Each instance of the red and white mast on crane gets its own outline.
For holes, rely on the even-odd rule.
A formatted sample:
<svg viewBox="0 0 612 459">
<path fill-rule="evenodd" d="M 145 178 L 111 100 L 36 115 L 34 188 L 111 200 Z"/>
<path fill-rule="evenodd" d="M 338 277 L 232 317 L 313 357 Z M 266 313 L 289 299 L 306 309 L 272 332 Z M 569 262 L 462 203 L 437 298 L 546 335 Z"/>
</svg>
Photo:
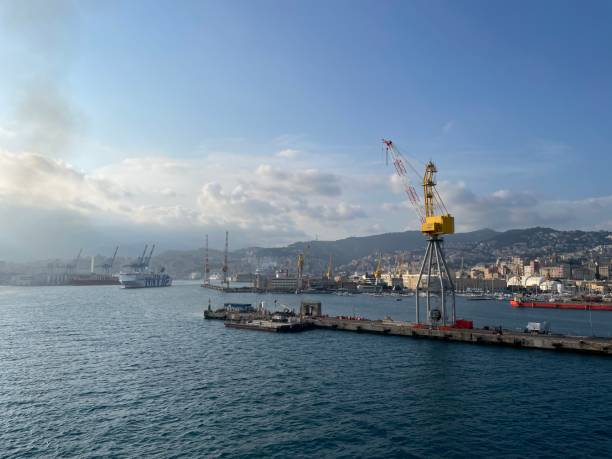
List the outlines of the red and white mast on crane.
<svg viewBox="0 0 612 459">
<path fill-rule="evenodd" d="M 395 146 L 395 144 L 390 140 L 383 139 L 386 151 L 386 161 L 389 162 L 389 157 L 391 157 L 391 161 L 394 167 L 397 176 L 401 179 L 404 190 L 416 213 L 420 223 L 424 223 L 425 219 L 425 211 L 420 196 L 410 182 L 408 174 L 407 166 L 418 177 L 419 175 L 417 171 Z"/>
</svg>

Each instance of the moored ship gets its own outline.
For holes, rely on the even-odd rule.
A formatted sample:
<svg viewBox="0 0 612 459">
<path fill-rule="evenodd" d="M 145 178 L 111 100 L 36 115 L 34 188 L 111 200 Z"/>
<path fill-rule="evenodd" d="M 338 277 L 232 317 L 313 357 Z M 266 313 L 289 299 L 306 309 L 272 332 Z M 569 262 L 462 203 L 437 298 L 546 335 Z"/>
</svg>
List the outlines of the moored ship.
<svg viewBox="0 0 612 459">
<path fill-rule="evenodd" d="M 122 272 L 119 276 L 119 282 L 122 288 L 138 288 L 161 287 L 167 287 L 172 285 L 172 278 L 164 272 L 157 273 L 147 272 Z"/>
<path fill-rule="evenodd" d="M 89 274 L 91 275 L 72 276 L 68 281 L 67 285 L 80 286 L 90 286 L 113 285 L 119 285 L 119 280 L 117 276 L 111 275 Z"/>
<path fill-rule="evenodd" d="M 163 268 L 158 272 L 151 271 L 149 265 L 155 246 L 153 245 L 148 255 L 146 254 L 148 246 L 146 244 L 142 255 L 138 258 L 136 262 L 130 265 L 126 266 L 129 270 L 120 272 L 119 277 L 119 282 L 122 288 L 140 288 L 163 287 L 168 287 L 172 285 L 172 280 L 171 276 L 167 274 Z"/>
<path fill-rule="evenodd" d="M 516 297 L 510 301 L 511 306 L 515 308 L 533 308 L 556 309 L 589 310 L 612 311 L 612 303 L 607 303 L 600 301 L 575 300 L 561 301 L 550 298 L 548 301 L 540 299 L 533 299 L 522 297 Z"/>
</svg>

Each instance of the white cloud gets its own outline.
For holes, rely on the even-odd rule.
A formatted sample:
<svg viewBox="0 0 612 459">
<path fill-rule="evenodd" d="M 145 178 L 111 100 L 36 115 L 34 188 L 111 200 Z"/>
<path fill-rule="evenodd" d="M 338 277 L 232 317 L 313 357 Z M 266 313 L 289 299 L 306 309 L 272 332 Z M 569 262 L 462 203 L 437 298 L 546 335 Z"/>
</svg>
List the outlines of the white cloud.
<svg viewBox="0 0 612 459">
<path fill-rule="evenodd" d="M 332 197 L 342 195 L 342 190 L 340 184 L 340 179 L 337 175 L 313 169 L 300 170 L 296 172 L 291 172 L 265 164 L 261 164 L 256 168 L 255 175 L 259 182 L 259 186 L 270 191 L 280 193 L 288 193 L 294 195 L 314 195 Z"/>
<path fill-rule="evenodd" d="M 29 153 L 16 154 L 0 152 L 0 202 L 6 205 L 39 208 L 56 208 L 67 209 L 86 214 L 97 212 L 121 212 L 118 205 L 126 194 L 124 190 L 117 184 L 106 180 L 93 177 L 76 170 L 63 161 L 49 159 L 43 156 Z"/>
<path fill-rule="evenodd" d="M 233 247 L 252 245 L 278 245 L 306 239 L 318 234 L 324 239 L 418 228 L 416 217 L 402 190 L 402 182 L 388 176 L 354 175 L 322 163 L 320 169 L 301 161 L 298 168 L 281 168 L 272 155 L 265 157 L 218 154 L 201 159 L 174 159 L 161 156 L 130 158 L 87 172 L 76 169 L 66 162 L 31 153 L 0 152 L 0 217 L 4 223 L 0 238 L 0 253 L 35 253 L 63 250 L 70 254 L 80 247 L 121 244 L 125 242 L 158 241 L 160 248 L 189 247 L 200 245 L 205 233 L 222 235 L 226 228 L 232 233 Z M 612 228 L 612 196 L 575 200 L 544 200 L 524 191 L 501 189 L 486 193 L 476 193 L 461 182 L 440 182 L 439 188 L 449 210 L 455 216 L 458 230 L 463 231 L 488 227 L 502 229 L 540 225 L 572 229 Z"/>
<path fill-rule="evenodd" d="M 276 245 L 310 237 L 316 232 L 330 238 L 344 236 L 343 222 L 365 219 L 366 213 L 360 204 L 342 198 L 344 185 L 353 182 L 345 177 L 308 167 L 286 170 L 257 159 L 243 157 L 244 161 L 228 161 L 223 155 L 194 160 L 153 157 L 129 158 L 88 172 L 77 170 L 66 162 L 31 153 L 0 152 L 0 204 L 23 220 L 45 221 L 56 218 L 65 221 L 67 234 L 71 234 L 76 227 L 105 228 L 105 234 L 122 237 L 132 237 L 139 232 L 144 240 L 149 240 L 147 234 L 166 234 L 165 241 L 172 241 L 174 234 L 189 234 L 187 238 L 172 242 L 178 245 L 200 238 L 208 231 L 219 231 L 226 228 L 235 233 L 235 245 L 261 244 Z M 11 240 L 11 245 L 27 250 L 29 243 L 14 230 L 17 226 L 8 221 L 4 226 L 5 240 Z M 93 238 L 101 238 L 97 230 L 79 231 L 80 237 L 72 237 L 71 243 L 77 246 L 91 244 Z M 55 244 L 40 227 L 40 242 L 50 248 Z"/>
<path fill-rule="evenodd" d="M 463 183 L 441 182 L 440 191 L 450 212 L 455 215 L 457 228 L 462 231 L 478 229 L 486 227 L 500 229 L 520 228 L 538 226 L 544 226 L 562 229 L 576 229 L 591 230 L 595 228 L 602 229 L 612 229 L 610 219 L 606 220 L 605 215 L 612 215 L 612 195 L 592 198 L 572 200 L 544 200 L 527 191 L 517 191 L 502 189 L 489 193 L 476 194 Z"/>
<path fill-rule="evenodd" d="M 15 137 L 16 133 L 12 130 L 4 126 L 0 126 L 0 138 L 5 139 L 10 139 L 14 137 Z"/>
<path fill-rule="evenodd" d="M 300 153 L 298 150 L 292 149 L 284 149 L 275 154 L 277 157 L 282 158 L 291 159 L 295 159 Z"/>
<path fill-rule="evenodd" d="M 404 183 L 402 179 L 402 178 L 397 175 L 393 175 L 389 176 L 389 187 L 392 192 L 396 194 L 399 194 L 404 193 Z"/>
<path fill-rule="evenodd" d="M 366 218 L 367 216 L 365 212 L 360 205 L 348 204 L 344 202 L 341 202 L 334 206 L 323 205 L 317 206 L 309 206 L 305 207 L 300 211 L 307 216 L 319 220 L 337 222 L 346 222 L 357 219 Z"/>
</svg>

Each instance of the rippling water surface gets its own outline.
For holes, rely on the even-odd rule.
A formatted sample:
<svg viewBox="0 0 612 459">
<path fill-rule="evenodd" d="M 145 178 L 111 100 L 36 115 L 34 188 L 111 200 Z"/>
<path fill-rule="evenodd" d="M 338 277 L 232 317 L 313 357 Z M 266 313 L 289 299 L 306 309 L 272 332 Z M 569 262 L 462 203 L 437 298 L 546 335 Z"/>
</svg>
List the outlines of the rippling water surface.
<svg viewBox="0 0 612 459">
<path fill-rule="evenodd" d="M 225 329 L 220 322 L 202 320 L 202 310 L 210 296 L 214 305 L 231 299 L 243 302 L 263 300 L 297 306 L 299 296 L 221 296 L 192 284 L 163 289 L 123 290 L 113 287 L 0 288 L 0 457 L 348 457 L 612 457 L 612 358 L 490 347 L 328 331 L 283 335 Z M 517 310 L 502 302 L 466 302 L 459 299 L 458 313 L 481 324 L 523 327 L 530 320 L 550 320 L 555 331 L 609 336 L 612 332 L 612 312 Z M 414 298 L 399 301 L 364 296 L 344 297 L 320 296 L 326 313 L 412 319 Z"/>
</svg>

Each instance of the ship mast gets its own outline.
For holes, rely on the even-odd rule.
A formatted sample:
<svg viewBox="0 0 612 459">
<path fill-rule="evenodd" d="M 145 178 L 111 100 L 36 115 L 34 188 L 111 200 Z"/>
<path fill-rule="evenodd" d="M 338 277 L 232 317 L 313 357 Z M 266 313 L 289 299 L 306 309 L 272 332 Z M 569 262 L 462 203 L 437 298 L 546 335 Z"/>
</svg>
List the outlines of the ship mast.
<svg viewBox="0 0 612 459">
<path fill-rule="evenodd" d="M 228 289 L 229 287 L 228 266 L 228 231 L 226 231 L 225 239 L 224 258 L 224 262 L 222 270 L 223 274 L 223 285 L 224 283 Z"/>
<path fill-rule="evenodd" d="M 208 234 L 206 234 L 205 241 L 205 251 L 204 266 L 203 285 L 205 286 L 209 284 L 209 271 L 210 273 L 209 264 L 209 249 Z"/>
</svg>

